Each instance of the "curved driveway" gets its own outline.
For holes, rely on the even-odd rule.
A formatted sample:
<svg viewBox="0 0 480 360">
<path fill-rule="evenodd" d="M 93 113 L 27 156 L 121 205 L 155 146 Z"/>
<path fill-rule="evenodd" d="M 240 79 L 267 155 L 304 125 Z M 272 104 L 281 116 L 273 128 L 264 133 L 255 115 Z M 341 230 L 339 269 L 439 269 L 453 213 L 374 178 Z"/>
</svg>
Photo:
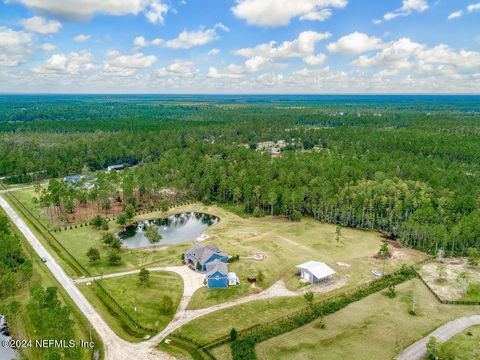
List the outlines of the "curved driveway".
<svg viewBox="0 0 480 360">
<path fill-rule="evenodd" d="M 426 346 L 431 336 L 435 337 L 442 343 L 447 341 L 457 334 L 472 326 L 480 325 L 480 315 L 475 315 L 473 316 L 463 317 L 447 323 L 441 326 L 427 336 L 411 345 L 402 352 L 396 359 L 399 360 L 418 360 L 423 358 L 427 355 Z"/>
</svg>

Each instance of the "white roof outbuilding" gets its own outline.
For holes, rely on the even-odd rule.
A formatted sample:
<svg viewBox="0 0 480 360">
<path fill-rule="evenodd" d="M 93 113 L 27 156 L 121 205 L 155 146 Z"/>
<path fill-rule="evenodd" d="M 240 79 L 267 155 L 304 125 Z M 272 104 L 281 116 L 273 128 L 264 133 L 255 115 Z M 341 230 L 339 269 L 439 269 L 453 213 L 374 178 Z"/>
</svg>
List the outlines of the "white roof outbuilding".
<svg viewBox="0 0 480 360">
<path fill-rule="evenodd" d="M 335 274 L 336 272 L 326 264 L 322 262 L 312 261 L 308 261 L 308 262 L 301 264 L 295 267 L 301 269 L 302 271 L 306 271 L 313 275 L 316 279 L 320 280 L 321 279 L 327 278 Z"/>
</svg>

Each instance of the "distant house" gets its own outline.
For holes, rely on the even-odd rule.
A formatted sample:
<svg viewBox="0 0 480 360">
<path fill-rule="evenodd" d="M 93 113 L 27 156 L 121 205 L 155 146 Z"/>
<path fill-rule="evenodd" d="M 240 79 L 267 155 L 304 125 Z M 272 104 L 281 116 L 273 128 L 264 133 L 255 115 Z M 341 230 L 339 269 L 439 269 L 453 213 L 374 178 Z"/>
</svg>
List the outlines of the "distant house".
<svg viewBox="0 0 480 360">
<path fill-rule="evenodd" d="M 70 175 L 72 176 L 67 176 L 63 178 L 63 181 L 67 183 L 74 184 L 75 184 L 81 181 L 82 177 L 81 175 Z"/>
<path fill-rule="evenodd" d="M 300 274 L 302 280 L 313 283 L 323 283 L 328 282 L 333 280 L 334 278 L 335 271 L 329 267 L 329 266 L 322 262 L 313 261 L 309 261 L 295 267 L 300 269 L 301 273 Z"/>
<path fill-rule="evenodd" d="M 216 259 L 206 265 L 206 282 L 208 288 L 227 288 L 229 285 L 229 281 L 227 264 L 219 259 Z"/>
<path fill-rule="evenodd" d="M 120 164 L 118 165 L 112 165 L 107 167 L 107 171 L 109 172 L 114 171 L 119 171 L 124 170 L 125 166 Z"/>
<path fill-rule="evenodd" d="M 191 265 L 196 269 L 200 267 L 199 271 L 207 271 L 207 264 L 208 264 L 216 260 L 218 260 L 223 263 L 228 263 L 228 255 L 221 253 L 218 247 L 214 245 L 203 246 L 199 244 L 196 244 L 186 251 L 184 255 L 184 261 L 186 265 Z"/>
<path fill-rule="evenodd" d="M 281 149 L 277 147 L 272 147 L 270 151 L 271 152 L 271 156 L 273 157 L 277 157 L 281 155 Z"/>
</svg>

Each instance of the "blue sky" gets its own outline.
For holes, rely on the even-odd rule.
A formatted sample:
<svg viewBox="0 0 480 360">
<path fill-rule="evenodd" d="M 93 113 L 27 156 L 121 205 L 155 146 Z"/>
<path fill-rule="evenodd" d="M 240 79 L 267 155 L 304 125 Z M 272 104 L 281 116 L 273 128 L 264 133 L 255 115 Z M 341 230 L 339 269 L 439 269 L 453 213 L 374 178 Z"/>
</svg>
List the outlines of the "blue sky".
<svg viewBox="0 0 480 360">
<path fill-rule="evenodd" d="M 455 0 L 399 0 L 377 1 L 355 0 L 74 0 L 0 0 L 0 92 L 145 93 L 480 93 L 480 2 Z"/>
</svg>

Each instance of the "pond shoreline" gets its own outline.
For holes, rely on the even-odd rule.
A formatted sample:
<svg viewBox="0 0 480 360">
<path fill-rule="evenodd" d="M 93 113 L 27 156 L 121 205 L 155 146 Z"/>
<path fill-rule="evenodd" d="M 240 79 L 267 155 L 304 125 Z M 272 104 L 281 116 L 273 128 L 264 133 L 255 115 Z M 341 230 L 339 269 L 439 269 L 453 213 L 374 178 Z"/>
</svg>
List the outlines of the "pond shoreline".
<svg viewBox="0 0 480 360">
<path fill-rule="evenodd" d="M 146 249 L 150 250 L 157 247 L 167 247 L 171 245 L 183 244 L 192 241 L 202 241 L 209 237 L 203 233 L 207 228 L 215 225 L 220 222 L 220 218 L 214 215 L 202 212 L 191 211 L 177 213 L 164 217 L 153 219 L 147 219 L 131 223 L 115 234 L 122 242 L 123 249 Z M 158 232 L 163 236 L 158 244 L 152 244 L 146 236 L 146 230 L 148 225 L 154 225 L 158 227 Z"/>
<path fill-rule="evenodd" d="M 4 315 L 0 314 L 0 341 L 7 341 L 12 339 L 10 335 L 10 333 L 8 329 L 8 323 L 6 318 Z M 4 360 L 17 359 L 19 354 L 15 349 L 2 346 L 0 346 L 0 359 Z"/>
</svg>

